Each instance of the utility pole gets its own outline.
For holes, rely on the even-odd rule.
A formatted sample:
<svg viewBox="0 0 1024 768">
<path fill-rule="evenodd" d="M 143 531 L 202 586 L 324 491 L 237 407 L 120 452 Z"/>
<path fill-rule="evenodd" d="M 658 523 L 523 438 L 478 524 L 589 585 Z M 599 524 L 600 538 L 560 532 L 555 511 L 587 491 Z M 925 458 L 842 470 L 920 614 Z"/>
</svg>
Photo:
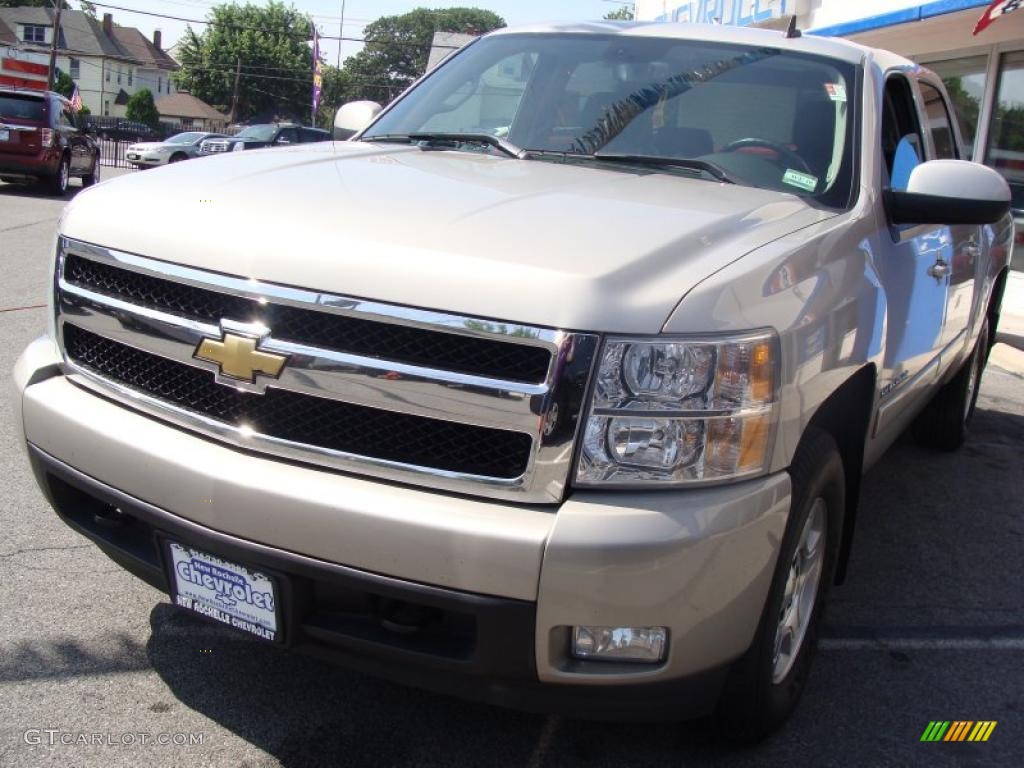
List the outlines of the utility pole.
<svg viewBox="0 0 1024 768">
<path fill-rule="evenodd" d="M 63 0 L 54 0 L 56 7 L 56 13 L 55 17 L 48 73 L 48 79 L 47 90 L 53 90 L 55 78 L 57 49 L 60 32 L 61 15 Z"/>
<path fill-rule="evenodd" d="M 342 0 L 341 5 L 341 11 L 339 27 L 339 34 L 337 58 L 337 68 L 341 69 L 341 50 L 343 42 L 342 38 L 344 37 L 344 23 L 346 0 Z"/>
<path fill-rule="evenodd" d="M 239 93 L 239 83 L 240 77 L 241 59 L 238 57 L 236 68 L 231 111 L 229 119 L 229 125 L 234 124 L 236 115 Z"/>
</svg>

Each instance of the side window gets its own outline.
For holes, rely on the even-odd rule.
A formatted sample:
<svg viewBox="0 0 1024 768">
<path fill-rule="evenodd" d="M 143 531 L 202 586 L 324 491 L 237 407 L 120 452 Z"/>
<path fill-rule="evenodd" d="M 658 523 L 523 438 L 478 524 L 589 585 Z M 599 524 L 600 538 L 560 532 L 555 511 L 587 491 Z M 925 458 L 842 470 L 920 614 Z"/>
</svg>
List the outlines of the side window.
<svg viewBox="0 0 1024 768">
<path fill-rule="evenodd" d="M 924 103 L 927 126 L 933 141 L 936 159 L 958 159 L 958 153 L 950 115 L 940 91 L 935 87 L 925 82 L 919 82 L 920 88 Z"/>
<path fill-rule="evenodd" d="M 287 144 L 293 144 L 297 142 L 297 134 L 294 128 L 287 128 L 280 131 L 274 143 Z"/>
<path fill-rule="evenodd" d="M 923 146 L 917 113 L 909 83 L 905 77 L 898 75 L 888 77 L 885 85 L 881 136 L 882 150 L 887 177 L 886 182 L 892 189 L 901 190 L 906 188 L 912 171 L 924 158 Z"/>
<path fill-rule="evenodd" d="M 73 115 L 67 106 L 55 100 L 51 104 L 56 123 L 56 127 L 67 129 L 75 129 L 75 123 Z"/>
</svg>

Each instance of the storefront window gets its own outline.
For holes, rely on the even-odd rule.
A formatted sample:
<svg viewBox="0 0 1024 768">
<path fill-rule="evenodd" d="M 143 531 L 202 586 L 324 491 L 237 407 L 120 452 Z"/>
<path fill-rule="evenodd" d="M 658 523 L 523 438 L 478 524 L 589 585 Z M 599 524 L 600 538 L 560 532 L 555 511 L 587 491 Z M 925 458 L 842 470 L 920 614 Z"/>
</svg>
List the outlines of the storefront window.
<svg viewBox="0 0 1024 768">
<path fill-rule="evenodd" d="M 1002 173 L 1010 184 L 1013 194 L 1013 208 L 1024 211 L 1024 51 L 1003 54 L 1000 64 L 999 82 L 990 133 L 989 145 L 985 162 Z"/>
<path fill-rule="evenodd" d="M 973 150 L 986 82 L 987 56 L 975 56 L 928 63 L 924 65 L 937 73 L 943 80 L 957 114 L 963 140 L 970 156 L 973 157 Z"/>
</svg>

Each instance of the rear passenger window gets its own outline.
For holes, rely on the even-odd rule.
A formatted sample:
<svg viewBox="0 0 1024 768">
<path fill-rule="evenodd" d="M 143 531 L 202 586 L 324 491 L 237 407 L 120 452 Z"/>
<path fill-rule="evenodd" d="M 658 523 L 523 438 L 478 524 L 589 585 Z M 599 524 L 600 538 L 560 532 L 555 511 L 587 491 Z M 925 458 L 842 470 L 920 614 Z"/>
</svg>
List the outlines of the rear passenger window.
<svg viewBox="0 0 1024 768">
<path fill-rule="evenodd" d="M 948 110 L 940 91 L 929 83 L 919 82 L 920 89 L 924 101 L 927 129 L 931 134 L 937 159 L 957 159 L 958 155 L 952 124 Z"/>
</svg>

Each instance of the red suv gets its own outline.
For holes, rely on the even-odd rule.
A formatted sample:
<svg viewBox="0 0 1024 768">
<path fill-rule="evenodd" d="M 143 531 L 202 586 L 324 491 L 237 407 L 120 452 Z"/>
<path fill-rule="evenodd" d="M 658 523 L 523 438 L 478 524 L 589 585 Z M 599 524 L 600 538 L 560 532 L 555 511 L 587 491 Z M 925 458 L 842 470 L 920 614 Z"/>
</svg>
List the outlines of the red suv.
<svg viewBox="0 0 1024 768">
<path fill-rule="evenodd" d="M 98 144 L 83 128 L 69 101 L 56 92 L 0 88 L 0 181 L 9 182 L 39 181 L 51 194 L 64 195 L 71 176 L 82 178 L 82 186 L 91 186 L 100 180 L 100 156 Z"/>
</svg>

